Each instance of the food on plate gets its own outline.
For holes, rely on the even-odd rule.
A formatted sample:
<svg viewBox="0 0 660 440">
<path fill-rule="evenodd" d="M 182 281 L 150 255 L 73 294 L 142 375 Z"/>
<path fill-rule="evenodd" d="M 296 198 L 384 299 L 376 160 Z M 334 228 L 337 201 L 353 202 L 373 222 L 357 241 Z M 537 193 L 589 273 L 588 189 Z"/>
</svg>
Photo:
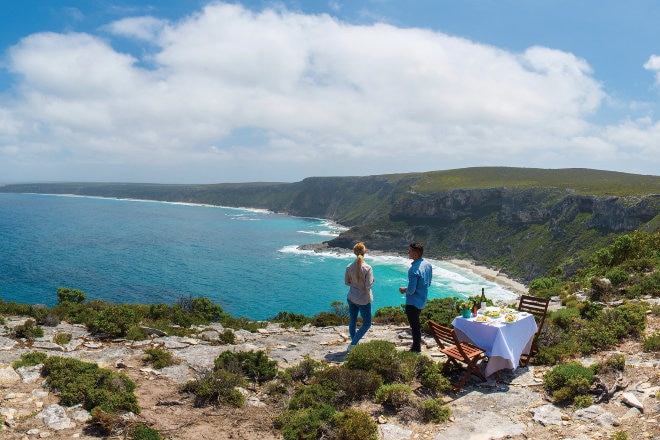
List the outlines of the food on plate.
<svg viewBox="0 0 660 440">
<path fill-rule="evenodd" d="M 489 320 L 488 317 L 487 317 L 483 315 L 478 315 L 475 320 L 478 322 L 487 322 Z"/>
<path fill-rule="evenodd" d="M 507 322 L 514 322 L 516 321 L 516 317 L 514 314 L 510 313 L 509 313 L 505 315 L 504 320 Z"/>
<path fill-rule="evenodd" d="M 498 310 L 486 310 L 484 313 L 485 316 L 489 317 L 496 318 L 500 317 L 500 311 Z"/>
</svg>

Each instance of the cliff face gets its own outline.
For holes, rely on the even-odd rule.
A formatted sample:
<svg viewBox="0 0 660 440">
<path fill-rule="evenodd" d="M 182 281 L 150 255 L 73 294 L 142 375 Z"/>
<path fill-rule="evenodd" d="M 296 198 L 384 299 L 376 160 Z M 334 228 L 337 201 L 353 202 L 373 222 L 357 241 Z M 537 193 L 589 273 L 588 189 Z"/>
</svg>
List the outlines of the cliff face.
<svg viewBox="0 0 660 440">
<path fill-rule="evenodd" d="M 660 229 L 660 177 L 581 169 L 555 170 L 500 168 L 473 168 L 437 172 L 357 177 L 311 177 L 295 183 L 255 183 L 200 185 L 115 184 L 93 183 L 29 184 L 0 186 L 0 192 L 61 193 L 263 208 L 296 216 L 331 219 L 351 229 L 328 242 L 329 246 L 351 248 L 356 241 L 364 241 L 370 249 L 404 253 L 412 240 L 426 243 L 427 256 L 437 258 L 457 257 L 468 258 L 497 267 L 518 278 L 527 281 L 561 267 L 565 276 L 570 276 L 595 250 L 607 245 L 618 235 L 639 228 L 653 232 Z"/>
<path fill-rule="evenodd" d="M 494 188 L 490 189 L 466 189 L 427 194 L 408 193 L 392 205 L 387 216 L 393 228 L 363 224 L 348 231 L 338 238 L 329 242 L 331 246 L 349 247 L 357 240 L 367 241 L 369 247 L 383 251 L 404 252 L 409 241 L 418 240 L 426 243 L 429 255 L 438 257 L 451 256 L 467 257 L 503 268 L 510 273 L 527 281 L 542 275 L 556 267 L 563 267 L 567 277 L 595 249 L 610 242 L 615 235 L 631 231 L 646 225 L 660 214 L 660 195 L 649 195 L 633 199 L 608 196 L 578 195 L 557 189 L 539 188 L 519 189 Z"/>
</svg>

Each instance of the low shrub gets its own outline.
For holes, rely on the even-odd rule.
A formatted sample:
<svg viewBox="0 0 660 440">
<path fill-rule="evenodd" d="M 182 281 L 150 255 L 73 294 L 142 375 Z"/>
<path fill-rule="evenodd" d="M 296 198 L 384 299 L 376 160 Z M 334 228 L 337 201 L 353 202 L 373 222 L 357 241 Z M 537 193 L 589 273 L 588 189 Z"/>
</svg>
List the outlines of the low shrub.
<svg viewBox="0 0 660 440">
<path fill-rule="evenodd" d="M 57 333 L 53 338 L 53 342 L 54 342 L 59 345 L 64 345 L 68 344 L 71 340 L 72 338 L 72 334 L 70 333 Z"/>
<path fill-rule="evenodd" d="M 192 394 L 195 396 L 194 406 L 199 407 L 204 407 L 210 405 L 219 405 L 226 404 L 235 407 L 242 407 L 245 401 L 245 397 L 235 388 L 245 384 L 245 380 L 241 375 L 222 369 L 202 375 L 187 382 L 180 387 L 180 392 Z"/>
<path fill-rule="evenodd" d="M 301 361 L 301 362 L 294 366 L 286 368 L 282 374 L 280 374 L 281 378 L 286 382 L 305 382 L 311 380 L 319 372 L 327 368 L 327 363 L 313 359 L 310 355 L 305 355 Z"/>
<path fill-rule="evenodd" d="M 257 351 L 250 350 L 246 352 L 223 351 L 215 360 L 214 365 L 215 370 L 224 369 L 244 376 L 261 383 L 272 379 L 277 376 L 278 371 L 277 362 L 269 359 L 265 352 L 261 350 Z"/>
<path fill-rule="evenodd" d="M 44 336 L 43 330 L 40 326 L 36 324 L 35 320 L 31 319 L 27 319 L 24 323 L 13 328 L 12 333 L 14 337 L 24 339 L 28 339 L 30 340 Z"/>
<path fill-rule="evenodd" d="M 48 356 L 46 353 L 40 352 L 30 352 L 21 354 L 20 360 L 12 362 L 12 367 L 16 369 L 21 367 L 28 366 L 33 366 L 41 364 L 45 361 Z"/>
<path fill-rule="evenodd" d="M 311 324 L 317 327 L 329 327 L 345 325 L 346 323 L 344 319 L 334 313 L 330 312 L 320 312 L 311 319 Z"/>
<path fill-rule="evenodd" d="M 648 351 L 656 352 L 660 351 L 660 332 L 657 332 L 648 336 L 643 339 L 643 350 Z"/>
<path fill-rule="evenodd" d="M 609 279 L 614 286 L 618 286 L 629 280 L 629 273 L 617 267 L 610 270 L 605 273 L 605 278 Z"/>
<path fill-rule="evenodd" d="M 134 440 L 163 440 L 164 437 L 156 430 L 146 425 L 142 424 L 138 424 L 137 426 L 130 431 L 130 437 Z"/>
<path fill-rule="evenodd" d="M 136 341 L 141 341 L 149 339 L 149 336 L 146 331 L 139 326 L 136 325 L 132 326 L 126 331 L 125 338 L 129 340 Z"/>
<path fill-rule="evenodd" d="M 137 402 L 137 398 L 133 392 L 136 386 L 126 375 L 108 369 L 100 368 L 97 364 L 89 363 L 74 359 L 52 356 L 45 359 L 42 373 L 51 389 L 59 393 L 60 400 L 63 405 L 72 406 L 80 403 L 85 409 L 90 410 L 97 407 L 108 413 L 112 413 L 124 411 L 139 414 L 140 408 Z"/>
<path fill-rule="evenodd" d="M 224 329 L 223 331 L 219 333 L 218 338 L 219 341 L 224 344 L 234 345 L 236 342 L 236 335 L 233 330 L 229 329 Z"/>
<path fill-rule="evenodd" d="M 58 287 L 57 290 L 58 302 L 62 303 L 66 302 L 78 304 L 83 303 L 86 299 L 86 295 L 83 291 L 76 289 L 72 289 L 65 287 Z"/>
<path fill-rule="evenodd" d="M 585 394 L 581 394 L 576 396 L 573 398 L 573 406 L 577 411 L 577 409 L 586 408 L 594 404 L 593 398 L 589 395 Z"/>
<path fill-rule="evenodd" d="M 332 424 L 337 428 L 337 440 L 378 440 L 378 426 L 371 418 L 369 414 L 352 409 L 348 409 L 344 411 L 335 413 L 332 419 Z"/>
<path fill-rule="evenodd" d="M 558 402 L 566 402 L 571 403 L 577 395 L 587 394 L 593 381 L 594 373 L 590 368 L 585 367 L 578 362 L 570 362 L 570 363 L 558 365 L 544 374 L 543 381 L 544 387 L 546 391 L 550 392 L 554 400 Z"/>
<path fill-rule="evenodd" d="M 177 364 L 181 361 L 179 361 L 174 359 L 172 353 L 168 351 L 158 348 L 150 348 L 143 350 L 146 355 L 143 359 L 144 364 L 151 364 L 154 369 L 160 369 Z"/>
<path fill-rule="evenodd" d="M 280 311 L 277 315 L 268 321 L 273 322 L 280 323 L 283 327 L 287 327 L 300 328 L 303 326 L 312 322 L 312 318 L 306 316 L 302 314 L 298 314 L 284 311 Z"/>
<path fill-rule="evenodd" d="M 275 418 L 274 423 L 275 428 L 280 430 L 285 440 L 313 440 L 321 438 L 324 432 L 329 430 L 330 424 L 336 411 L 331 405 L 324 405 L 314 408 L 307 408 L 299 410 L 288 410 Z"/>
<path fill-rule="evenodd" d="M 410 368 L 410 361 L 416 356 L 407 357 L 398 353 L 394 344 L 388 341 L 376 340 L 359 344 L 352 348 L 352 349 L 346 357 L 344 363 L 348 368 L 369 371 L 374 371 L 380 375 L 385 383 L 402 382 L 409 382 L 414 374 L 414 370 Z M 403 361 L 408 359 L 408 363 Z M 409 354 L 408 352 L 401 352 Z"/>
<path fill-rule="evenodd" d="M 308 408 L 317 408 L 326 405 L 332 405 L 334 408 L 337 397 L 337 392 L 333 384 L 327 382 L 323 383 L 316 383 L 309 385 L 304 385 L 297 388 L 294 393 L 289 402 L 288 407 L 289 410 L 298 410 Z"/>
<path fill-rule="evenodd" d="M 128 304 L 121 304 L 119 305 L 112 305 L 103 309 L 94 315 L 86 324 L 90 332 L 95 333 L 103 334 L 109 337 L 118 337 L 125 336 L 128 330 L 133 327 L 139 324 L 139 317 L 135 309 Z"/>
<path fill-rule="evenodd" d="M 428 399 L 422 402 L 422 407 L 423 417 L 425 422 L 441 423 L 446 421 L 450 419 L 451 415 L 451 409 L 445 404 L 441 398 L 435 399 Z"/>
<path fill-rule="evenodd" d="M 400 324 L 407 323 L 407 318 L 405 312 L 405 306 L 401 305 L 402 306 L 389 306 L 382 308 L 378 309 L 375 313 L 373 317 L 373 322 L 376 323 L 385 325 L 388 324 Z"/>
<path fill-rule="evenodd" d="M 320 372 L 314 381 L 325 384 L 326 387 L 333 386 L 336 391 L 335 404 L 341 406 L 345 406 L 352 402 L 364 399 L 370 399 L 374 398 L 376 392 L 384 382 L 381 377 L 377 372 L 346 368 L 344 365 L 330 367 Z"/>
<path fill-rule="evenodd" d="M 412 392 L 410 386 L 403 384 L 384 384 L 376 391 L 375 402 L 394 409 L 397 409 L 411 402 Z"/>
<path fill-rule="evenodd" d="M 420 379 L 421 385 L 435 393 L 445 393 L 451 391 L 452 386 L 449 380 L 441 373 L 442 367 L 441 363 L 432 362 L 426 366 L 425 370 L 422 373 Z"/>
</svg>

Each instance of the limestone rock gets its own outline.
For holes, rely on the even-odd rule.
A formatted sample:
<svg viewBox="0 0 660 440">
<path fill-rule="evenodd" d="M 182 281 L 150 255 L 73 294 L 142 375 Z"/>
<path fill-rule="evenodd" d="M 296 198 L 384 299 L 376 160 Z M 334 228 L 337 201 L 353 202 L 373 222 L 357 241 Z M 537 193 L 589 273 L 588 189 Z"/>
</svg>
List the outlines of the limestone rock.
<svg viewBox="0 0 660 440">
<path fill-rule="evenodd" d="M 21 379 L 20 375 L 15 371 L 13 367 L 8 366 L 0 368 L 0 384 L 6 384 L 20 381 Z"/>
<path fill-rule="evenodd" d="M 555 425 L 562 425 L 562 413 L 558 408 L 551 404 L 547 404 L 532 410 L 533 418 L 534 421 L 544 426 Z"/>
<path fill-rule="evenodd" d="M 44 423 L 49 429 L 60 430 L 71 428 L 75 427 L 75 423 L 68 417 L 64 408 L 56 403 L 48 407 L 35 416 Z"/>
</svg>

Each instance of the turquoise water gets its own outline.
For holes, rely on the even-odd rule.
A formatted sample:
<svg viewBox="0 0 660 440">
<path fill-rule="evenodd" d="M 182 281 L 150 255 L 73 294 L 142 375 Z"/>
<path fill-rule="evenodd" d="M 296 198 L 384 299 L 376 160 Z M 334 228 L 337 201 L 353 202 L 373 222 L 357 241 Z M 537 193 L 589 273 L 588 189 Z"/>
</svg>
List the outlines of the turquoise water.
<svg viewBox="0 0 660 440">
<path fill-rule="evenodd" d="M 344 268 L 355 257 L 348 253 L 316 253 L 296 249 L 301 244 L 323 242 L 339 233 L 339 228 L 322 219 L 297 218 L 265 211 L 172 203 L 66 196 L 0 193 L 0 299 L 22 303 L 55 305 L 57 287 L 68 287 L 83 290 L 89 299 L 99 299 L 120 303 L 174 303 L 182 296 L 206 296 L 233 315 L 266 320 L 282 310 L 312 315 L 329 310 L 332 301 L 344 301 L 347 289 L 343 282 Z M 495 298 L 514 298 L 514 294 L 470 272 L 444 262 L 431 260 L 434 266 L 434 278 L 430 298 L 478 294 L 483 286 L 488 296 Z M 367 254 L 367 262 L 373 266 L 376 280 L 374 287 L 374 309 L 403 303 L 397 288 L 405 283 L 410 259 L 394 256 L 374 256 Z"/>
</svg>

